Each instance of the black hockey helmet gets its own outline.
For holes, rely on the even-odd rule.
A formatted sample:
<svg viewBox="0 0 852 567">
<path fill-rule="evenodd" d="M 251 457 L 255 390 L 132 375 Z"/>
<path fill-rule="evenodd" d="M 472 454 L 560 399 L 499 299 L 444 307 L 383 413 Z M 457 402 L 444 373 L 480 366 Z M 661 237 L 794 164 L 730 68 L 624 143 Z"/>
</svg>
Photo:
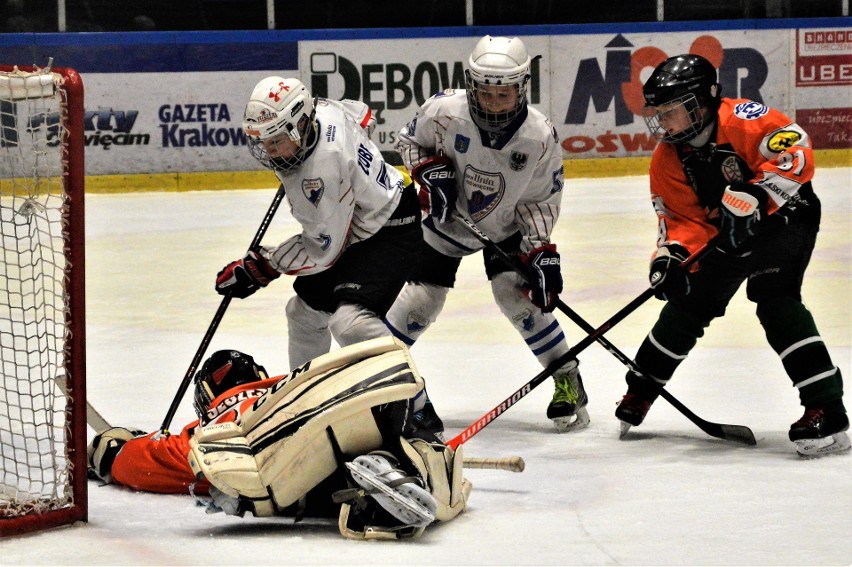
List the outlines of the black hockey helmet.
<svg viewBox="0 0 852 567">
<path fill-rule="evenodd" d="M 642 88 L 646 106 L 645 120 L 651 132 L 659 141 L 671 143 L 687 142 L 695 137 L 706 126 L 714 121 L 721 101 L 721 86 L 717 81 L 717 71 L 707 59 L 695 54 L 684 54 L 668 58 L 657 66 Z M 691 125 L 679 132 L 669 134 L 659 125 L 657 108 L 664 105 L 677 106 L 678 103 L 684 105 L 691 120 Z"/>
<path fill-rule="evenodd" d="M 251 356 L 235 350 L 221 350 L 214 353 L 205 361 L 195 376 L 194 408 L 199 419 L 204 419 L 213 400 L 226 391 L 237 386 L 269 378 L 263 366 L 256 364 Z"/>
</svg>

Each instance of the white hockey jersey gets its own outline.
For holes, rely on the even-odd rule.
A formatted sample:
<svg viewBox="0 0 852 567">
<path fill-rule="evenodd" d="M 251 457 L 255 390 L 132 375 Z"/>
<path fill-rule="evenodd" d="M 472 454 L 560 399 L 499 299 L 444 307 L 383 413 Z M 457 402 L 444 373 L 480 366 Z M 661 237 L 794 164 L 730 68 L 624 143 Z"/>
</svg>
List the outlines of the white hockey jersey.
<svg viewBox="0 0 852 567">
<path fill-rule="evenodd" d="M 316 118 L 318 125 L 318 140 L 311 154 L 296 170 L 275 172 L 284 187 L 292 215 L 301 224 L 303 231 L 275 247 L 264 247 L 261 252 L 280 272 L 292 275 L 308 275 L 324 271 L 336 261 L 349 245 L 365 240 L 380 230 L 389 219 L 399 203 L 405 183 L 404 174 L 385 162 L 380 152 L 367 136 L 372 116 L 365 104 L 352 101 L 344 102 L 316 99 Z"/>
<path fill-rule="evenodd" d="M 564 178 L 562 153 L 553 124 L 540 111 L 528 106 L 528 115 L 520 126 L 493 140 L 476 126 L 469 113 L 466 90 L 447 90 L 433 96 L 422 105 L 413 120 L 400 131 L 396 147 L 409 171 L 426 159 L 441 152 L 455 163 L 459 192 L 456 209 L 469 218 L 496 243 L 519 231 L 522 235 L 521 251 L 526 252 L 550 242 L 550 235 L 559 216 Z M 482 248 L 482 244 L 458 223 L 439 223 L 426 220 L 424 224 L 424 238 L 428 244 L 445 255 L 456 257 L 464 256 Z"/>
</svg>

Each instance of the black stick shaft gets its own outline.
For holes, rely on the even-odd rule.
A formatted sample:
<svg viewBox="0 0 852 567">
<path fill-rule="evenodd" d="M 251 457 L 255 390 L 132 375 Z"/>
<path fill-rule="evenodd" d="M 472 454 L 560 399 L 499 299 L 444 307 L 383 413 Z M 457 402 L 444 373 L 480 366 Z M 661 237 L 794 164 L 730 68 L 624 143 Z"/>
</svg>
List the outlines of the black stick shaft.
<svg viewBox="0 0 852 567">
<path fill-rule="evenodd" d="M 160 428 L 160 434 L 169 435 L 168 429 L 196 371 L 232 299 L 232 294 L 228 293 L 223 298 L 210 324 L 207 329 L 183 379 L 179 386 L 162 424 Z M 261 223 L 248 249 L 249 251 L 258 247 L 270 224 L 285 194 L 284 186 L 280 185 L 268 210 Z"/>
</svg>

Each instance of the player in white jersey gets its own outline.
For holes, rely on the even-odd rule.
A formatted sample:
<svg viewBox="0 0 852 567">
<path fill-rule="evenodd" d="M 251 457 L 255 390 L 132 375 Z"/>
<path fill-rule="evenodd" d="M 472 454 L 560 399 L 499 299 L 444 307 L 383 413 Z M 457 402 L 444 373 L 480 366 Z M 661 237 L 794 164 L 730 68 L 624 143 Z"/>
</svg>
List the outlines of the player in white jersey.
<svg viewBox="0 0 852 567">
<path fill-rule="evenodd" d="M 368 136 L 375 121 L 368 107 L 361 102 L 314 99 L 298 79 L 273 76 L 264 79 L 255 86 L 246 108 L 243 125 L 251 154 L 264 166 L 273 170 L 285 189 L 291 213 L 303 229 L 277 246 L 262 246 L 226 266 L 216 277 L 216 291 L 240 298 L 247 297 L 283 273 L 296 276 L 293 286 L 296 293 L 287 304 L 290 368 L 294 368 L 329 351 L 332 336 L 341 347 L 390 334 L 382 319 L 404 284 L 422 240 L 420 211 L 416 190 L 409 177 L 387 164 Z"/>
<path fill-rule="evenodd" d="M 461 222 L 452 222 L 456 214 L 470 220 L 505 252 L 519 257 L 527 271 L 530 284 L 526 286 L 518 274 L 495 257 L 484 254 L 485 269 L 497 304 L 519 333 L 544 367 L 569 350 L 561 327 L 552 313 L 562 282 L 558 252 L 550 237 L 560 211 L 564 175 L 562 153 L 553 124 L 540 112 L 526 104 L 531 60 L 521 39 L 486 36 L 479 41 L 469 58 L 465 90 L 447 90 L 430 97 L 400 133 L 396 147 L 409 171 L 421 187 L 421 200 L 430 213 L 424 220 L 424 245 L 414 272 L 386 318 L 395 335 L 411 346 L 436 320 L 445 303 L 462 258 L 484 248 Z M 575 359 L 554 373 L 556 391 L 546 413 L 560 431 L 579 429 L 588 425 L 587 398 Z"/>
</svg>

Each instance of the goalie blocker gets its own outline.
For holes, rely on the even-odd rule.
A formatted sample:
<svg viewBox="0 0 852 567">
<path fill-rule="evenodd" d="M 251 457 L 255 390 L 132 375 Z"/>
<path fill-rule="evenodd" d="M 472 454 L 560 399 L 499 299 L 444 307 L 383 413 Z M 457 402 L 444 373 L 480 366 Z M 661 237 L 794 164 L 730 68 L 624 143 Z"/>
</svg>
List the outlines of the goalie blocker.
<svg viewBox="0 0 852 567">
<path fill-rule="evenodd" d="M 339 506 L 339 529 L 344 536 L 357 539 L 418 537 L 432 521 L 449 521 L 463 511 L 472 485 L 463 477 L 461 447 L 454 451 L 428 432 L 411 430 L 412 399 L 424 389 L 423 381 L 414 366 L 406 346 L 390 336 L 359 343 L 313 359 L 278 382 L 248 408 L 243 408 L 239 423 L 219 419 L 197 429 L 190 443 L 189 463 L 198 478 L 206 478 L 211 484 L 212 507 L 242 517 L 247 511 L 259 517 L 279 515 L 301 517 L 314 503 L 306 501 L 323 493 Z"/>
</svg>

